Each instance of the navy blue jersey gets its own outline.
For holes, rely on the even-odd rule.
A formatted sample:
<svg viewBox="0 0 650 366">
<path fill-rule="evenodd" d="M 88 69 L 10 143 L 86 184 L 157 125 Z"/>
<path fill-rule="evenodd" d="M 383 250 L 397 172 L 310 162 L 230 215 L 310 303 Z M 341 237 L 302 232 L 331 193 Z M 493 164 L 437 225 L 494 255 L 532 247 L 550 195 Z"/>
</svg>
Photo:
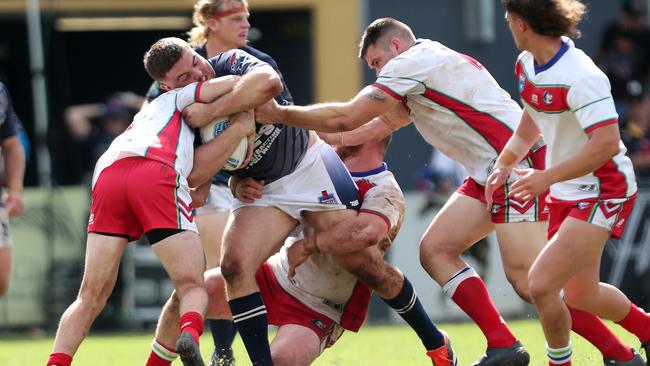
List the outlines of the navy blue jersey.
<svg viewBox="0 0 650 366">
<path fill-rule="evenodd" d="M 22 128 L 22 124 L 15 112 L 14 109 L 11 97 L 5 85 L 0 82 L 0 141 L 10 137 L 16 136 Z"/>
<path fill-rule="evenodd" d="M 280 125 L 267 126 L 257 125 L 257 136 L 255 142 L 255 155 L 247 168 L 232 173 L 240 176 L 266 180 L 267 183 L 291 172 L 303 156 L 308 142 L 308 131 Z M 293 105 L 293 98 L 275 60 L 267 54 L 250 46 L 239 48 L 254 57 L 247 62 L 251 63 L 241 72 L 229 72 L 229 66 L 221 72 L 217 71 L 216 61 L 210 62 L 215 70 L 217 77 L 231 74 L 242 75 L 251 69 L 252 63 L 259 65 L 259 60 L 269 64 L 280 76 L 283 86 L 283 92 L 274 99 L 281 105 Z M 148 103 L 166 91 L 159 87 L 159 82 L 153 82 L 146 95 Z M 226 185 L 230 175 L 223 171 L 212 177 L 212 184 Z M 282 156 L 288 156 L 273 170 L 273 160 L 276 153 L 282 153 Z M 204 46 L 194 49 L 199 54 L 207 59 L 207 52 Z M 268 145 L 274 144 L 273 151 L 269 151 Z M 225 62 L 219 55 L 214 58 Z M 269 137 L 270 135 L 283 135 L 279 137 Z M 264 158 L 268 152 L 270 157 Z M 292 149 L 287 148 L 291 145 Z"/>
<path fill-rule="evenodd" d="M 251 177 L 258 180 L 263 180 L 267 183 L 271 182 L 293 172 L 307 150 L 309 137 L 309 130 L 279 124 L 265 125 L 257 124 L 253 155 L 252 159 L 246 168 L 232 171 L 231 174 L 241 177 Z M 262 66 L 267 64 L 254 56 L 240 49 L 235 49 L 220 54 L 208 60 L 214 68 L 217 77 L 228 75 L 244 75 L 256 67 Z M 290 95 L 285 87 L 284 92 L 274 98 L 280 105 L 289 105 L 292 101 L 284 99 L 284 95 Z"/>
</svg>

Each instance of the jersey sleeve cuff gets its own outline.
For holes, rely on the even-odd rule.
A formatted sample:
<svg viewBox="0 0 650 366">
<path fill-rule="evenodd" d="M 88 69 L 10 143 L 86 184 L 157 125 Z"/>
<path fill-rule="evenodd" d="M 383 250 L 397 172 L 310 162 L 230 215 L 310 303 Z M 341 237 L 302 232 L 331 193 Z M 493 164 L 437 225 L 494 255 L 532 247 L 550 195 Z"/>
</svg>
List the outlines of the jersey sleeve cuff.
<svg viewBox="0 0 650 366">
<path fill-rule="evenodd" d="M 392 90 L 385 86 L 377 83 L 373 83 L 372 86 L 378 88 L 382 90 L 394 98 L 398 100 L 403 101 L 404 99 L 404 97 L 398 94 Z"/>
<path fill-rule="evenodd" d="M 386 223 L 387 227 L 387 232 L 389 232 L 391 228 L 391 224 L 390 221 L 387 216 L 377 211 L 370 210 L 364 209 L 359 210 L 360 214 L 361 212 L 375 215 L 382 219 Z"/>
<path fill-rule="evenodd" d="M 609 119 L 598 122 L 584 129 L 585 133 L 590 133 L 596 129 L 605 126 L 618 123 L 618 119 L 616 118 L 611 118 L 613 119 Z"/>
<path fill-rule="evenodd" d="M 195 92 L 195 101 L 203 103 L 203 102 L 200 97 L 200 91 L 204 83 L 205 82 L 199 82 L 196 87 Z"/>
</svg>

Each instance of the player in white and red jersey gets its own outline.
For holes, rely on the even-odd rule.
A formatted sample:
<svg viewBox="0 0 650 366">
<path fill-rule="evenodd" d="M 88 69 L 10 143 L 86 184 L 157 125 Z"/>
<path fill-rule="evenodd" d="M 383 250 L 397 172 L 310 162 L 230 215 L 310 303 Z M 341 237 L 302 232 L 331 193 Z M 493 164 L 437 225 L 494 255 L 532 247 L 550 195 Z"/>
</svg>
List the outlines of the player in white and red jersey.
<svg viewBox="0 0 650 366">
<path fill-rule="evenodd" d="M 367 87 L 349 102 L 322 104 L 305 107 L 266 105 L 256 111 L 256 121 L 279 120 L 291 125 L 332 132 L 358 128 L 345 140 L 356 143 L 380 137 L 413 121 L 423 137 L 437 149 L 465 166 L 470 176 L 440 211 L 422 238 L 420 249 L 421 262 L 430 275 L 442 286 L 445 293 L 476 322 L 486 336 L 488 349 L 476 365 L 528 365 L 529 356 L 507 327 L 488 295 L 486 286 L 475 271 L 459 257 L 462 252 L 492 231 L 496 231 L 507 277 L 521 298 L 529 301 L 527 274 L 534 260 L 545 244 L 547 214 L 544 203 L 545 194 L 526 200 L 506 196 L 509 185 L 501 190 L 491 207 L 491 213 L 485 211 L 484 184 L 494 161 L 512 134 L 521 115 L 521 110 L 499 86 L 486 69 L 477 61 L 430 40 L 416 39 L 408 26 L 391 18 L 377 19 L 366 28 L 360 46 L 360 55 L 378 75 L 376 82 Z M 581 324 L 597 324 L 605 340 L 622 350 L 628 348 L 593 315 L 575 310 L 574 329 L 582 335 Z M 525 157 L 519 161 L 520 167 L 544 168 L 545 145 L 540 141 L 528 150 Z M 457 230 L 457 222 L 464 222 L 463 230 Z M 589 340 L 604 352 L 593 337 Z"/>
<path fill-rule="evenodd" d="M 271 346 L 274 363 L 285 365 L 308 365 L 326 348 L 332 346 L 344 329 L 356 332 L 364 322 L 370 298 L 370 289 L 346 269 L 352 257 L 372 268 L 381 270 L 377 281 L 391 282 L 386 287 L 395 287 L 400 294 L 405 293 L 403 286 L 411 288 L 405 303 L 400 307 L 403 312 L 408 312 L 408 308 L 421 306 L 409 283 L 398 270 L 384 262 L 383 257 L 398 232 L 404 217 L 404 197 L 394 177 L 382 161 L 390 136 L 380 141 L 368 142 L 362 146 L 346 147 L 337 146 L 337 151 L 349 168 L 357 171 L 351 173 L 359 186 L 363 202 L 357 216 L 303 239 L 303 226 L 297 228 L 278 253 L 274 255 L 257 271 L 256 280 L 268 312 L 270 323 L 280 327 Z M 223 319 L 232 316 L 223 297 L 224 283 L 220 270 L 206 271 L 206 284 L 210 297 L 208 315 Z M 171 361 L 175 355 L 157 344 L 174 338 L 178 331 L 174 330 L 177 301 L 173 296 L 161 316 L 152 350 Z M 259 198 L 263 195 L 260 184 L 249 179 L 241 181 L 235 188 L 237 197 L 248 202 Z M 434 364 L 440 366 L 457 364 L 447 338 L 442 334 L 444 345 Z"/>
<path fill-rule="evenodd" d="M 130 127 L 112 143 L 108 150 L 98 161 L 93 179 L 92 202 L 89 221 L 85 268 L 78 299 L 63 313 L 47 365 L 67 366 L 71 364 L 73 356 L 89 329 L 92 322 L 102 309 L 113 289 L 121 257 L 128 242 L 146 235 L 154 251 L 167 271 L 180 297 L 180 322 L 181 336 L 177 348 L 185 359 L 198 350 L 198 338 L 203 328 L 203 314 L 208 300 L 203 281 L 203 254 L 191 211 L 191 198 L 186 179 L 192 168 L 193 154 L 193 133 L 182 117 L 182 110 L 196 102 L 209 102 L 231 90 L 238 78 L 228 76 L 199 83 L 192 83 L 181 89 L 174 90 L 162 96 L 138 113 Z M 232 118 L 232 125 L 205 148 L 211 148 L 217 144 L 223 151 L 221 159 L 222 165 L 242 138 L 254 132 L 252 114 L 241 114 Z M 170 65 L 171 69 L 161 73 L 151 70 L 159 55 L 159 45 L 176 45 L 172 48 L 179 56 L 188 45 L 171 39 L 163 39 L 152 46 L 145 56 L 145 69 L 158 80 L 172 75 L 178 58 Z"/>
<path fill-rule="evenodd" d="M 544 3 L 518 0 L 502 0 L 507 10 L 506 18 L 518 49 L 523 51 L 516 63 L 519 92 L 525 106 L 519 126 L 500 155 L 486 187 L 486 196 L 502 184 L 513 171 L 522 176 L 512 187 L 511 196 L 526 200 L 550 188 L 549 203 L 550 213 L 549 242 L 532 266 L 529 276 L 529 288 L 546 337 L 549 365 L 571 365 L 571 346 L 569 335 L 572 321 L 567 305 L 613 320 L 637 336 L 642 343 L 650 342 L 650 315 L 637 307 L 619 290 L 610 285 L 599 282 L 600 264 L 603 249 L 609 237 L 620 238 L 636 197 L 636 185 L 631 162 L 624 154 L 626 150 L 620 139 L 616 113 L 607 78 L 584 52 L 576 48 L 565 35 L 580 36 L 577 26 L 587 8 L 578 0 L 551 0 Z M 516 169 L 515 165 L 542 133 L 549 145 L 547 170 Z M 604 359 L 607 364 L 644 365 L 642 358 L 633 349 L 613 360 Z M 561 294 L 564 288 L 564 302 Z"/>
</svg>

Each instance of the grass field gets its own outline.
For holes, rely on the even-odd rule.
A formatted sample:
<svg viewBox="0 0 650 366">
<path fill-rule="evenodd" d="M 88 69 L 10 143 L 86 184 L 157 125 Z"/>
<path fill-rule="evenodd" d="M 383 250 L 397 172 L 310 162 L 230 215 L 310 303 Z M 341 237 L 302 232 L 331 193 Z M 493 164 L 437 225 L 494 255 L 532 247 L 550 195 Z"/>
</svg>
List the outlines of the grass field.
<svg viewBox="0 0 650 366">
<path fill-rule="evenodd" d="M 359 366 L 394 366 L 430 365 L 415 334 L 407 326 L 365 326 L 358 334 L 346 333 L 333 348 L 327 350 L 314 364 L 321 366 L 329 365 L 338 366 L 348 365 Z M 91 335 L 82 345 L 75 358 L 74 365 L 102 366 L 127 365 L 144 365 L 153 333 L 135 333 L 129 334 Z M 35 339 L 17 336 L 0 336 L 0 366 L 21 366 L 44 365 L 52 345 L 52 337 Z M 481 333 L 475 325 L 468 323 L 439 325 L 449 333 L 462 366 L 469 365 L 484 351 L 485 343 Z M 546 365 L 544 350 L 544 339 L 537 321 L 513 321 L 509 323 L 513 331 L 527 347 L 532 357 L 531 365 Z M 603 365 L 601 355 L 581 338 L 573 335 L 574 352 L 573 365 Z M 238 337 L 235 344 L 235 353 L 240 365 L 246 365 L 248 360 L 241 342 Z M 208 334 L 202 336 L 202 348 L 204 359 L 208 360 L 211 350 L 211 340 Z M 621 331 L 620 326 L 611 326 L 628 344 L 639 347 L 635 338 Z M 182 365 L 178 359 L 173 365 Z"/>
</svg>

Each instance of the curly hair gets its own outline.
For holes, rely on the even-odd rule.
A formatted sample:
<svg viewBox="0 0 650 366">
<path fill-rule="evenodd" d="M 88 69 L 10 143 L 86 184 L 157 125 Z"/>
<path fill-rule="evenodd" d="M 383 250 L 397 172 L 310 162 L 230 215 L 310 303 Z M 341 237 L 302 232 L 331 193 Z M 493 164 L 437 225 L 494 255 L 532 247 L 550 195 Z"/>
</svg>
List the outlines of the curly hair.
<svg viewBox="0 0 650 366">
<path fill-rule="evenodd" d="M 508 13 L 512 13 L 524 19 L 536 33 L 547 36 L 558 37 L 565 35 L 578 38 L 582 35 L 577 26 L 586 14 L 587 8 L 585 4 L 578 0 L 501 0 Z"/>
<path fill-rule="evenodd" d="M 194 6 L 193 21 L 194 27 L 187 32 L 189 44 L 193 47 L 199 47 L 206 43 L 210 29 L 206 25 L 208 17 L 209 18 L 220 12 L 223 5 L 232 0 L 198 0 Z M 241 3 L 242 6 L 248 8 L 248 0 L 234 0 Z"/>
</svg>

